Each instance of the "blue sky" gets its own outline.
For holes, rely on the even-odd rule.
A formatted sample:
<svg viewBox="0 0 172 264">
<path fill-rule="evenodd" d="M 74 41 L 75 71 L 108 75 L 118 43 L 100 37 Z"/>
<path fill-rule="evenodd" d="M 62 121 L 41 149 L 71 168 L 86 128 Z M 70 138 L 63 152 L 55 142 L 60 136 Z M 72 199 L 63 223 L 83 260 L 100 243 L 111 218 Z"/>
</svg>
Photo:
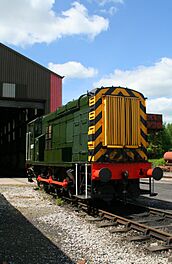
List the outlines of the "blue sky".
<svg viewBox="0 0 172 264">
<path fill-rule="evenodd" d="M 164 122 L 172 122 L 172 36 L 171 32 L 172 24 L 172 0 L 81 0 L 76 1 L 44 0 L 6 0 L 5 2 L 0 0 L 0 41 L 6 45 L 61 75 L 65 76 L 63 83 L 63 104 L 78 97 L 83 93 L 95 87 L 117 85 L 131 88 L 143 92 L 147 99 L 148 112 L 162 113 Z"/>
</svg>

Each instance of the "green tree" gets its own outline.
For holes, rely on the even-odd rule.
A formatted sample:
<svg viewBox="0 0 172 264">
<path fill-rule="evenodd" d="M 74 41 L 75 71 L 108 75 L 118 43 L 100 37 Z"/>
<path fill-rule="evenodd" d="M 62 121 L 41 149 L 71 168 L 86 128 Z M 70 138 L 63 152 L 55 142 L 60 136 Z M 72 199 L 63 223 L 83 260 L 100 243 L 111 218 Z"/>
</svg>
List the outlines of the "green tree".
<svg viewBox="0 0 172 264">
<path fill-rule="evenodd" d="M 152 159 L 154 159 L 162 157 L 163 153 L 162 140 L 162 132 L 160 131 L 151 131 L 148 135 L 148 141 L 149 145 L 147 151 L 148 149 L 148 157 Z"/>
<path fill-rule="evenodd" d="M 162 136 L 162 145 L 164 152 L 165 154 L 165 152 L 170 150 L 171 148 L 172 150 L 172 124 L 167 123 L 169 124 L 165 124 L 163 125 Z"/>
<path fill-rule="evenodd" d="M 153 159 L 162 158 L 165 152 L 170 151 L 168 150 L 172 149 L 172 124 L 164 124 L 163 127 L 163 129 L 159 131 L 154 131 L 152 130 L 148 135 L 148 144 L 149 142 L 148 151 L 148 156 Z"/>
</svg>

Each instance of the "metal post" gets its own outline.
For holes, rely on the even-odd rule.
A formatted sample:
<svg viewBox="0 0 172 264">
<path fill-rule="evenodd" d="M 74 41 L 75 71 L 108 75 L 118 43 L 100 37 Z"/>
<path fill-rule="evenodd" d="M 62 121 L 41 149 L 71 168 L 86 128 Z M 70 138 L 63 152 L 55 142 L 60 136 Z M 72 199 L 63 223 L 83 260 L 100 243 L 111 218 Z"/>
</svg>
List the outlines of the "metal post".
<svg viewBox="0 0 172 264">
<path fill-rule="evenodd" d="M 150 176 L 149 178 L 149 182 L 150 194 L 151 196 L 152 190 L 152 181 Z"/>
<path fill-rule="evenodd" d="M 152 177 L 152 193 L 154 193 L 154 179 Z"/>
<path fill-rule="evenodd" d="M 87 179 L 88 173 L 87 175 L 88 164 L 85 164 L 85 198 L 88 198 L 88 192 L 87 188 L 88 184 L 88 177 Z"/>
<path fill-rule="evenodd" d="M 76 192 L 76 197 L 78 194 L 78 164 L 75 164 L 75 178 Z"/>
<path fill-rule="evenodd" d="M 30 145 L 31 141 L 30 143 L 31 136 L 31 132 L 28 132 L 28 151 L 27 156 L 28 154 L 28 160 L 31 160 L 31 143 Z M 32 158 L 33 160 L 33 157 Z"/>
<path fill-rule="evenodd" d="M 28 160 L 28 133 L 26 133 L 26 160 Z"/>
</svg>

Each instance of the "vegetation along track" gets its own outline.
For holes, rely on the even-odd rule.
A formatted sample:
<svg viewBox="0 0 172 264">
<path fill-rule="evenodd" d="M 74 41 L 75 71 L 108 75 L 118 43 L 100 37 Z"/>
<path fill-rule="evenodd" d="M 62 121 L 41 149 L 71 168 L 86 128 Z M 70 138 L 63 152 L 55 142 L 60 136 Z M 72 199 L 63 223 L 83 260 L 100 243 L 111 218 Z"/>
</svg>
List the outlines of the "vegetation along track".
<svg viewBox="0 0 172 264">
<path fill-rule="evenodd" d="M 89 204 L 83 201 L 67 199 L 65 199 L 77 205 L 81 209 L 90 214 L 92 216 L 87 217 L 87 221 L 98 222 L 98 227 L 103 228 L 112 227 L 109 231 L 110 233 L 123 232 L 127 232 L 131 230 L 135 230 L 139 232 L 139 235 L 135 236 L 131 236 L 127 237 L 127 240 L 132 241 L 147 241 L 152 239 L 152 238 L 156 239 L 161 242 L 151 244 L 147 249 L 152 252 L 164 250 L 172 249 L 172 213 L 168 212 L 162 210 L 144 206 L 140 206 L 132 204 L 127 204 L 127 207 L 131 205 L 136 207 L 136 213 L 129 213 L 125 217 L 120 215 L 120 213 L 116 214 L 100 209 L 98 209 L 93 206 L 90 207 Z"/>
</svg>

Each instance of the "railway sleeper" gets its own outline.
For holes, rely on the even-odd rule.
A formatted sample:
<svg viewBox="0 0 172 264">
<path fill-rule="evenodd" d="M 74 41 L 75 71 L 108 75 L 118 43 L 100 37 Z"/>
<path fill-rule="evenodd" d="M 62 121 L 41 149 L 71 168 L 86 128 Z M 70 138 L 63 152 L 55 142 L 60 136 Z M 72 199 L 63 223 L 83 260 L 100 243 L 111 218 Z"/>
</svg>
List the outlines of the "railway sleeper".
<svg viewBox="0 0 172 264">
<path fill-rule="evenodd" d="M 159 245 L 145 248 L 149 251 L 152 252 L 162 251 L 172 249 L 172 243 L 171 245 L 167 245 L 165 244 L 163 245 Z"/>
<path fill-rule="evenodd" d="M 86 218 L 87 221 L 92 222 L 98 222 L 104 220 L 104 218 L 102 217 L 93 217 L 91 216 L 90 218 L 90 216 Z"/>
<path fill-rule="evenodd" d="M 144 217 L 149 217 L 150 216 L 150 212 L 142 212 L 144 213 L 134 214 L 131 215 L 130 214 L 129 219 L 134 219 L 139 218 L 137 219 Z"/>
<path fill-rule="evenodd" d="M 154 226 L 156 225 L 149 226 L 152 228 L 156 227 L 156 229 L 166 229 L 164 228 L 172 229 L 172 224 L 166 224 L 162 225 L 158 225 Z"/>
<path fill-rule="evenodd" d="M 116 222 L 109 222 L 105 223 L 101 223 L 97 224 L 97 227 L 100 228 L 108 227 L 112 226 L 116 226 L 119 224 Z"/>
<path fill-rule="evenodd" d="M 137 236 L 129 237 L 126 239 L 129 241 L 143 241 L 148 240 L 152 237 L 149 235 L 139 235 L 141 236 Z"/>
<path fill-rule="evenodd" d="M 147 223 L 157 221 L 157 222 L 165 220 L 165 217 L 157 216 L 158 217 L 153 217 L 149 219 L 139 220 L 136 221 L 139 223 Z"/>
<path fill-rule="evenodd" d="M 108 231 L 111 233 L 125 233 L 131 230 L 133 228 L 129 227 L 126 226 L 122 228 L 114 228 Z"/>
</svg>

